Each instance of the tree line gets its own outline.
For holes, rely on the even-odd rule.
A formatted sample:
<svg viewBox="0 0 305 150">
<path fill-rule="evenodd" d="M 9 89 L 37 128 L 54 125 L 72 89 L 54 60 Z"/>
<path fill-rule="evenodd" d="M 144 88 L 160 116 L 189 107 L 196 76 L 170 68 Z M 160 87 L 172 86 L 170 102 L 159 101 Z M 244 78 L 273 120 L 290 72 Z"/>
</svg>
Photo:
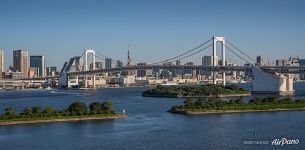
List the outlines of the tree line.
<svg viewBox="0 0 305 150">
<path fill-rule="evenodd" d="M 305 106 L 305 100 L 293 100 L 290 98 L 277 99 L 276 97 L 258 98 L 254 98 L 247 102 L 244 101 L 240 98 L 236 100 L 224 101 L 220 98 L 216 97 L 212 97 L 208 98 L 200 98 L 196 99 L 190 98 L 186 99 L 182 105 L 177 105 L 172 107 L 171 110 L 175 111 L 180 110 L 253 110 L 263 110 L 279 108 L 304 108 Z"/>
<path fill-rule="evenodd" d="M 250 92 L 242 88 L 237 85 L 229 85 L 225 86 L 221 85 L 207 84 L 209 85 L 193 85 L 173 86 L 165 86 L 159 85 L 155 87 L 157 88 L 147 90 L 143 92 L 142 96 L 155 96 L 168 97 L 187 96 L 215 96 L 233 94 L 247 94 Z"/>
<path fill-rule="evenodd" d="M 9 107 L 5 108 L 5 113 L 0 115 L 0 119 L 3 120 L 11 119 L 26 118 L 39 118 L 46 117 L 67 116 L 74 116 L 95 115 L 110 115 L 115 114 L 112 101 L 98 102 L 94 102 L 89 105 L 89 107 L 87 107 L 85 103 L 80 101 L 76 101 L 69 105 L 68 108 L 60 110 L 56 110 L 55 108 L 49 107 L 41 108 L 43 107 L 38 106 L 26 108 L 21 112 L 18 114 L 13 107 Z"/>
</svg>

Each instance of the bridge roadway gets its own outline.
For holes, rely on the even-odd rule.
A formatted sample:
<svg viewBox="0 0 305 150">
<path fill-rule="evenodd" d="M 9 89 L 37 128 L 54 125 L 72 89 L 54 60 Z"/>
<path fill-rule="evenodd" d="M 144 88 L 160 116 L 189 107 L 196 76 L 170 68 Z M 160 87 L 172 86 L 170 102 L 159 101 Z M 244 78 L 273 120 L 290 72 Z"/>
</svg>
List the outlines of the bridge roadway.
<svg viewBox="0 0 305 150">
<path fill-rule="evenodd" d="M 68 72 L 68 75 L 91 75 L 101 73 L 112 72 L 116 72 L 132 70 L 143 70 L 154 69 L 158 70 L 162 69 L 167 70 L 177 70 L 184 69 L 197 70 L 201 70 L 217 72 L 222 73 L 222 72 L 237 71 L 251 71 L 251 66 L 212 66 L 192 65 L 142 65 L 144 66 L 139 65 L 137 66 L 128 66 L 117 68 L 108 68 L 97 70 L 84 71 L 74 72 Z M 305 66 L 297 67 L 299 66 L 262 66 L 264 67 L 259 67 L 264 70 L 268 70 L 274 72 L 286 73 L 293 74 L 305 73 Z"/>
</svg>

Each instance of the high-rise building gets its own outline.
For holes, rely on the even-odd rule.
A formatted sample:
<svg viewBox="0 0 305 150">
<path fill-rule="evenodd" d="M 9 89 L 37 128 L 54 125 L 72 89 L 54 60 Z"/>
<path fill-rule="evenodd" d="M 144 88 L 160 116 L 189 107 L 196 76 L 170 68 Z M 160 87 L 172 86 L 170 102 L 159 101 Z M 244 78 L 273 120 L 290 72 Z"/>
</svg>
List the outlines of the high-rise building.
<svg viewBox="0 0 305 150">
<path fill-rule="evenodd" d="M 38 77 L 38 76 L 39 72 L 38 74 L 39 68 L 35 67 L 30 67 L 28 72 L 28 76 L 29 78 Z"/>
<path fill-rule="evenodd" d="M 144 69 L 138 69 L 137 72 L 137 77 L 142 77 L 146 76 L 146 70 Z M 146 63 L 137 63 L 137 66 L 146 66 Z"/>
<path fill-rule="evenodd" d="M 28 76 L 28 71 L 29 67 L 28 58 L 29 57 L 28 52 L 29 51 L 25 50 L 19 49 L 21 50 L 13 50 L 13 70 L 16 72 L 21 72 L 22 79 L 23 78 L 27 78 Z"/>
<path fill-rule="evenodd" d="M 117 61 L 116 67 L 119 68 L 121 68 L 123 65 L 122 61 L 118 60 Z"/>
<path fill-rule="evenodd" d="M 212 66 L 213 64 L 213 56 L 204 56 L 202 59 L 202 66 Z"/>
<path fill-rule="evenodd" d="M 257 56 L 256 61 L 256 66 L 262 66 L 263 64 L 263 57 L 261 56 Z"/>
<path fill-rule="evenodd" d="M 45 75 L 45 56 L 30 56 L 30 67 L 33 68 L 37 68 L 37 75 L 35 76 L 40 77 L 44 77 Z"/>
<path fill-rule="evenodd" d="M 47 67 L 46 70 L 46 76 L 54 76 L 58 75 L 57 68 L 58 67 L 53 66 L 51 67 Z"/>
<path fill-rule="evenodd" d="M 107 68 L 111 68 L 112 60 L 113 59 L 107 58 L 105 60 L 105 66 L 106 70 Z"/>
<path fill-rule="evenodd" d="M 276 60 L 276 66 L 286 66 L 288 62 L 286 59 L 280 59 Z"/>
<path fill-rule="evenodd" d="M 139 69 L 135 72 L 137 72 L 136 75 L 137 73 L 137 77 L 151 77 L 153 73 L 153 70 L 151 69 Z M 144 63 L 137 63 L 137 66 L 145 66 L 148 64 Z"/>
<path fill-rule="evenodd" d="M 90 64 L 89 69 L 90 70 L 99 70 L 103 68 L 102 66 L 102 62 L 95 62 L 95 69 L 93 69 L 93 63 Z"/>
<path fill-rule="evenodd" d="M 0 50 L 0 79 L 2 79 L 2 72 L 4 72 L 4 54 L 3 50 Z"/>
</svg>

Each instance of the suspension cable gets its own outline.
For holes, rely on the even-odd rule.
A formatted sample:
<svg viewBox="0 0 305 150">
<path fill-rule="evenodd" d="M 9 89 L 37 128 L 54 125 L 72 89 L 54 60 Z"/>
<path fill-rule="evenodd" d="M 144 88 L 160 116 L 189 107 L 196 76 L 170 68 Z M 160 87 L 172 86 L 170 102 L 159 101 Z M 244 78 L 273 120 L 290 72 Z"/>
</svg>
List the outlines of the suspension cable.
<svg viewBox="0 0 305 150">
<path fill-rule="evenodd" d="M 201 44 L 194 48 L 190 50 L 179 55 L 169 59 L 162 61 L 160 61 L 152 64 L 158 64 L 166 62 L 174 62 L 170 60 L 173 60 L 180 57 L 193 51 L 203 46 L 212 40 L 212 38 L 208 40 L 202 44 Z"/>
<path fill-rule="evenodd" d="M 255 60 L 246 54 L 241 50 L 239 49 L 229 41 L 227 40 L 225 41 L 229 43 L 229 45 L 230 45 L 234 48 L 240 52 L 245 56 L 247 57 L 254 62 L 257 62 Z"/>
<path fill-rule="evenodd" d="M 213 45 L 214 44 L 211 44 L 193 53 L 183 57 L 176 60 L 168 61 L 169 62 L 174 62 L 175 61 L 184 59 L 194 55 L 205 50 Z"/>
<path fill-rule="evenodd" d="M 234 54 L 240 58 L 244 61 L 248 63 L 251 63 L 249 61 L 245 59 L 241 56 L 239 55 L 231 49 L 229 47 L 225 46 L 226 50 L 227 49 Z"/>
</svg>

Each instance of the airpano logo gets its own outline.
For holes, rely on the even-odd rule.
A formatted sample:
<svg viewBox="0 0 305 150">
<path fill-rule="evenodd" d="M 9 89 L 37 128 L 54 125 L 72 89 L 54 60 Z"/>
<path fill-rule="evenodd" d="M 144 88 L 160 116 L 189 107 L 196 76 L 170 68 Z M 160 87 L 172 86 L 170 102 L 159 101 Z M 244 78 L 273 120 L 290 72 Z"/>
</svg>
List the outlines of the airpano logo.
<svg viewBox="0 0 305 150">
<path fill-rule="evenodd" d="M 271 143 L 271 145 L 277 146 L 290 145 L 295 145 L 299 144 L 299 139 L 294 139 L 290 140 L 286 138 L 281 138 L 283 139 L 274 139 Z"/>
</svg>

